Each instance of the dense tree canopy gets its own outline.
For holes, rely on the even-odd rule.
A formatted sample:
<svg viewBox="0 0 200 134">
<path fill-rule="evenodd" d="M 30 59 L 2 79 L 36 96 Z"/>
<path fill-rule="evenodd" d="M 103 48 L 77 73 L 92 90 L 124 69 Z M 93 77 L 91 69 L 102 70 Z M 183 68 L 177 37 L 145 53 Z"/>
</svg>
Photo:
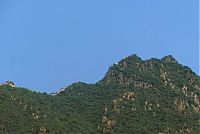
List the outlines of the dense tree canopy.
<svg viewBox="0 0 200 134">
<path fill-rule="evenodd" d="M 40 134 L 44 133 L 57 134 L 127 134 L 176 133 L 189 133 L 198 134 L 200 131 L 200 77 L 195 74 L 191 69 L 178 63 L 172 56 L 167 56 L 162 59 L 152 59 L 144 61 L 136 55 L 132 55 L 111 66 L 103 79 L 95 84 L 88 84 L 80 82 L 72 84 L 56 94 L 53 95 L 44 93 L 39 93 L 26 89 L 4 85 L 0 85 L 0 133 L 5 134 L 19 134 L 23 133 L 32 134 Z"/>
</svg>

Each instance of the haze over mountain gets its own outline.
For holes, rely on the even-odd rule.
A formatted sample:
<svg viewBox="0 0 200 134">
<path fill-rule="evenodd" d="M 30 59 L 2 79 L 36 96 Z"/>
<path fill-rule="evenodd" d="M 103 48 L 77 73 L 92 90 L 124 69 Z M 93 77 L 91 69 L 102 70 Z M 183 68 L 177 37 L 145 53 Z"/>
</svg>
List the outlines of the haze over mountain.
<svg viewBox="0 0 200 134">
<path fill-rule="evenodd" d="M 200 77 L 188 67 L 182 65 L 171 55 L 158 59 L 154 58 L 147 60 L 143 60 L 136 55 L 131 55 L 112 65 L 101 80 L 93 84 L 87 84 L 82 82 L 78 82 L 63 88 L 56 93 L 49 94 L 34 92 L 25 88 L 17 87 L 10 81 L 0 86 L 0 133 L 7 134 L 18 134 L 22 133 L 35 134 L 121 134 L 184 134 L 188 133 L 195 134 L 199 134 L 200 130 Z"/>
</svg>

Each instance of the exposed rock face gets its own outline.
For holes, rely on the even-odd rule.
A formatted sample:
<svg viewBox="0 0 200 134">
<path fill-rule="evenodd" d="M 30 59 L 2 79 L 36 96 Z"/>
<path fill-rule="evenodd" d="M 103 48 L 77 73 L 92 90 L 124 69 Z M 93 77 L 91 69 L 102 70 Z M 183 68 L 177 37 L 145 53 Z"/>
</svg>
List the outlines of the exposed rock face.
<svg viewBox="0 0 200 134">
<path fill-rule="evenodd" d="M 196 85 L 193 87 L 197 90 L 200 90 L 200 86 Z"/>
<path fill-rule="evenodd" d="M 187 97 L 189 95 L 188 91 L 188 87 L 185 85 L 181 88 L 181 92 L 183 92 Z"/>
<path fill-rule="evenodd" d="M 196 94 L 192 94 L 192 97 L 195 103 L 195 106 L 194 104 L 193 108 L 195 112 L 200 112 L 200 96 L 199 96 Z"/>
<path fill-rule="evenodd" d="M 9 81 L 4 82 L 6 83 L 0 83 L 0 86 L 5 86 L 16 87 L 14 83 L 15 82 Z"/>
<path fill-rule="evenodd" d="M 108 118 L 105 116 L 103 116 L 102 119 L 102 133 L 105 134 L 110 132 L 114 124 L 114 121 L 113 120 Z"/>
<path fill-rule="evenodd" d="M 33 119 L 39 119 L 40 118 L 39 111 L 34 112 L 36 113 L 32 113 Z"/>
<path fill-rule="evenodd" d="M 144 76 L 138 76 L 139 72 L 144 73 L 142 74 L 156 75 L 153 73 L 158 73 L 154 71 L 157 69 L 161 70 L 160 71 L 160 73 L 159 77 L 161 78 L 158 80 L 164 82 L 165 86 L 171 87 L 173 89 L 177 88 L 177 86 L 174 82 L 173 84 L 173 78 L 174 76 L 170 74 L 165 66 L 165 64 L 172 64 L 179 63 L 170 55 L 165 57 L 160 60 L 158 59 L 152 59 L 144 61 L 141 59 L 136 56 L 138 55 L 134 55 L 124 59 L 110 67 L 110 68 L 103 79 L 103 80 L 100 81 L 101 84 L 103 82 L 108 84 L 111 83 L 115 82 L 122 85 L 124 84 L 128 85 L 132 85 L 132 86 L 137 88 L 148 89 L 153 87 L 154 86 L 153 82 L 148 81 L 144 81 Z M 131 72 L 131 75 L 128 73 Z M 162 61 L 162 63 L 159 62 Z M 155 78 L 154 82 L 156 80 Z M 198 88 L 198 86 L 195 87 Z"/>
<path fill-rule="evenodd" d="M 179 133 L 184 134 L 188 134 L 192 132 L 192 128 L 185 126 L 179 130 Z"/>
<path fill-rule="evenodd" d="M 174 101 L 175 109 L 179 112 L 185 112 L 186 108 L 186 102 L 183 100 L 179 98 Z"/>
<path fill-rule="evenodd" d="M 167 72 L 161 68 L 160 71 L 160 77 L 163 79 L 165 86 L 171 87 L 173 89 L 176 87 L 172 82 L 170 78 L 171 77 L 169 77 Z"/>
<path fill-rule="evenodd" d="M 135 81 L 133 77 L 128 77 L 121 72 L 120 74 L 119 72 L 119 76 L 114 79 L 116 83 L 118 83 L 122 85 L 123 84 L 130 85 L 134 87 L 146 89 L 148 89 L 152 87 L 152 84 L 151 84 L 147 82 L 142 81 L 138 81 L 136 78 Z M 109 83 L 112 79 L 113 75 L 114 77 L 115 75 L 113 70 L 109 70 L 105 77 L 105 79 L 108 85 Z"/>
<path fill-rule="evenodd" d="M 97 128 L 99 129 L 101 133 L 106 134 L 110 132 L 115 124 L 115 122 L 113 118 L 111 117 L 107 117 L 109 116 L 105 114 L 107 114 L 107 108 L 105 108 L 105 110 L 101 120 L 101 125 Z"/>
<path fill-rule="evenodd" d="M 38 131 L 37 134 L 46 134 L 47 133 L 47 129 L 44 127 L 40 127 L 39 129 L 38 127 Z"/>
<path fill-rule="evenodd" d="M 136 97 L 135 93 L 133 92 L 125 92 L 122 98 L 125 99 L 127 99 L 128 100 L 133 98 Z"/>
<path fill-rule="evenodd" d="M 144 106 L 144 110 L 147 111 L 151 111 L 153 108 L 154 107 L 152 103 L 148 103 L 148 101 L 145 101 Z M 157 106 L 159 106 L 158 104 Z"/>
</svg>

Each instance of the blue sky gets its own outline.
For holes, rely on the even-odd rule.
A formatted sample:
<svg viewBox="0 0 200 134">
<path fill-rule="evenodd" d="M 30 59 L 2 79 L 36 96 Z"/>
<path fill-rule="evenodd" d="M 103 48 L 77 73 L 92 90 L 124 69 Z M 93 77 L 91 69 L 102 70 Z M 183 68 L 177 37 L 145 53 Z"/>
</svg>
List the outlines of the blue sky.
<svg viewBox="0 0 200 134">
<path fill-rule="evenodd" d="M 171 54 L 181 63 L 190 67 L 197 73 L 199 72 L 199 19 L 198 0 L 118 0 L 16 0 L 0 0 L 0 46 L 1 50 L 0 55 L 1 64 L 0 69 L 0 83 L 8 80 L 12 80 L 19 86 L 25 87 L 43 92 L 53 92 L 65 86 L 77 81 L 92 83 L 96 82 L 102 78 L 110 65 L 116 62 L 126 56 L 135 53 L 144 59 L 155 57 L 159 58 Z"/>
</svg>

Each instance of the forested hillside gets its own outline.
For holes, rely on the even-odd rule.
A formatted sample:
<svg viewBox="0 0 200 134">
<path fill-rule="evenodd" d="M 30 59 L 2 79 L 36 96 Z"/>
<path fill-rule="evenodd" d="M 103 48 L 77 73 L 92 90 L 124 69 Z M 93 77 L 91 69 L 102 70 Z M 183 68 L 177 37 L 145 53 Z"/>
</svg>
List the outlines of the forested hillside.
<svg viewBox="0 0 200 134">
<path fill-rule="evenodd" d="M 195 74 L 189 67 L 180 64 L 170 55 L 160 59 L 153 58 L 148 60 L 143 60 L 136 55 L 131 55 L 112 65 L 101 81 L 94 84 L 89 84 L 78 82 L 66 87 L 54 94 L 38 93 L 25 88 L 15 87 L 14 83 L 10 82 L 0 85 L 0 133 L 3 134 L 190 134 L 200 134 L 200 77 Z"/>
</svg>

